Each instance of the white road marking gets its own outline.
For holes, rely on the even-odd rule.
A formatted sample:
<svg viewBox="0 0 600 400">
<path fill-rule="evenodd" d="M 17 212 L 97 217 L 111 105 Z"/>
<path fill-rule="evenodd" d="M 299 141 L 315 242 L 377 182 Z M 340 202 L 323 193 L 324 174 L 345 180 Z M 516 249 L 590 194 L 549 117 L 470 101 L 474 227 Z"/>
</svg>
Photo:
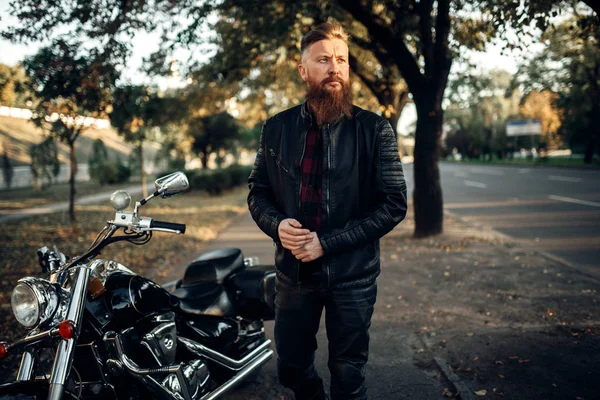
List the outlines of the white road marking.
<svg viewBox="0 0 600 400">
<path fill-rule="evenodd" d="M 475 187 L 480 188 L 487 188 L 487 186 L 486 184 L 472 181 L 465 180 L 464 183 L 467 186 Z"/>
<path fill-rule="evenodd" d="M 551 180 L 555 181 L 572 182 L 581 182 L 582 180 L 581 178 L 577 178 L 561 176 L 548 176 L 548 179 Z"/>
<path fill-rule="evenodd" d="M 581 200 L 570 198 L 560 196 L 550 195 L 547 197 L 552 200 L 554 200 L 572 203 L 591 206 L 598 207 L 600 207 L 600 203 Z"/>
<path fill-rule="evenodd" d="M 518 173 L 521 174 L 528 173 L 532 170 L 527 168 L 521 168 L 523 169 L 518 169 Z"/>
<path fill-rule="evenodd" d="M 501 176 L 505 175 L 504 171 L 500 170 L 482 169 L 477 169 L 473 168 L 468 172 L 482 174 L 486 175 Z"/>
</svg>

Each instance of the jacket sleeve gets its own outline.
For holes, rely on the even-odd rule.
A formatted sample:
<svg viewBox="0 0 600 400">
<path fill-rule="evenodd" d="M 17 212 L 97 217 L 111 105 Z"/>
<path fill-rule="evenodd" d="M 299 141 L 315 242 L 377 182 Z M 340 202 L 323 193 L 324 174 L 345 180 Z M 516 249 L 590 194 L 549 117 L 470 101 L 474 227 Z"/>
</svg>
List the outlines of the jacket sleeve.
<svg viewBox="0 0 600 400">
<path fill-rule="evenodd" d="M 365 214 L 359 218 L 347 221 L 342 228 L 338 228 L 319 236 L 325 254 L 340 252 L 346 249 L 360 247 L 380 238 L 389 232 L 401 221 L 405 218 L 407 210 L 407 192 L 405 179 L 397 147 L 397 140 L 389 122 L 385 121 L 379 126 L 375 157 L 375 181 L 374 195 L 376 199 L 375 205 Z"/>
<path fill-rule="evenodd" d="M 276 242 L 280 241 L 278 234 L 278 229 L 279 223 L 287 217 L 279 211 L 276 205 L 273 191 L 269 179 L 265 159 L 265 135 L 267 123 L 266 121 L 262 128 L 259 147 L 256 156 L 253 168 L 248 179 L 249 194 L 247 198 L 248 206 L 251 214 L 260 229 L 269 236 Z"/>
</svg>

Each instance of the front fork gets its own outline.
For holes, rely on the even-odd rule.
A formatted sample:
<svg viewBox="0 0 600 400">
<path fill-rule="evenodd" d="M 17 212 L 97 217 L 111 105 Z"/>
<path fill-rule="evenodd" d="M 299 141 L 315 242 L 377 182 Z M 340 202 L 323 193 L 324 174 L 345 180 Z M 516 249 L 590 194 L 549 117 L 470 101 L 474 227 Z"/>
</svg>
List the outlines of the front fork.
<svg viewBox="0 0 600 400">
<path fill-rule="evenodd" d="M 66 320 L 71 321 L 74 328 L 74 336 L 70 339 L 63 339 L 59 342 L 51 374 L 48 400 L 60 400 L 64 392 L 64 388 L 70 372 L 73 359 L 76 339 L 81 331 L 82 319 L 85 307 L 87 289 L 91 270 L 84 266 L 77 267 L 73 277 L 73 283 L 71 287 L 71 297 L 67 311 Z M 33 350 L 27 350 L 23 355 L 21 364 L 17 378 L 18 381 L 24 381 L 31 380 L 34 371 L 35 357 Z"/>
</svg>

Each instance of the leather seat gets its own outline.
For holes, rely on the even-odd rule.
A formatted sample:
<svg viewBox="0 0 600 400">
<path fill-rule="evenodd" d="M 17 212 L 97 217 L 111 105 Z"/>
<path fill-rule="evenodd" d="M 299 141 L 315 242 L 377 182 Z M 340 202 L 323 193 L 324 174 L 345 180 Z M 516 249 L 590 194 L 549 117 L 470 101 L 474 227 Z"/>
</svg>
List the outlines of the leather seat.
<svg viewBox="0 0 600 400">
<path fill-rule="evenodd" d="M 194 284 L 180 287 L 170 294 L 179 299 L 178 310 L 186 314 L 202 315 L 225 316 L 235 316 L 234 308 L 228 293 L 223 286 L 215 282 L 201 282 Z"/>
<path fill-rule="evenodd" d="M 221 284 L 230 275 L 235 272 L 244 268 L 244 263 L 242 251 L 236 248 L 225 248 L 205 253 L 200 256 L 188 266 L 180 286 L 182 287 L 202 282 L 215 282 Z"/>
</svg>

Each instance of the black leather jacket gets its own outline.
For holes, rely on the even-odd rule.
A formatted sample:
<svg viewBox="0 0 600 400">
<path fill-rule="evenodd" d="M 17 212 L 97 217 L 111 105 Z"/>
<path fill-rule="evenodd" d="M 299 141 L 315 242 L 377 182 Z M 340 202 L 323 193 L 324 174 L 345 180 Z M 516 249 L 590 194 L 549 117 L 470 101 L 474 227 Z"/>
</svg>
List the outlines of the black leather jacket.
<svg viewBox="0 0 600 400">
<path fill-rule="evenodd" d="M 341 287 L 367 284 L 373 282 L 380 272 L 379 239 L 391 230 L 405 217 L 407 209 L 406 185 L 397 147 L 397 141 L 389 123 L 382 117 L 354 106 L 352 118 L 343 117 L 336 123 L 322 126 L 323 148 L 323 218 L 321 231 L 317 232 L 325 254 L 321 261 L 329 287 Z M 283 248 L 278 237 L 278 225 L 283 219 L 292 218 L 302 222 L 300 211 L 301 162 L 304 152 L 306 135 L 311 125 L 312 118 L 305 103 L 275 115 L 264 123 L 262 130 L 260 144 L 249 180 L 248 205 L 253 218 L 261 229 L 276 243 L 275 262 L 279 277 L 293 283 L 298 283 L 298 272 L 301 264 L 289 250 Z"/>
</svg>

